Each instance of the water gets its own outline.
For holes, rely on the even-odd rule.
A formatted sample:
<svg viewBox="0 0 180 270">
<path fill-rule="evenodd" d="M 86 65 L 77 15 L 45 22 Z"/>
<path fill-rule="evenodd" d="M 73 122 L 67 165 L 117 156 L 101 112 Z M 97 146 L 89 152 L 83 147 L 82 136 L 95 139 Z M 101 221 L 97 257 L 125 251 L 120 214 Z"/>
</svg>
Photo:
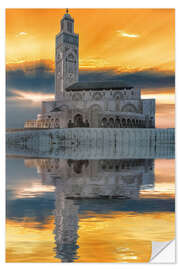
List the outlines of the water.
<svg viewBox="0 0 180 270">
<path fill-rule="evenodd" d="M 149 262 L 152 254 L 152 247 L 155 242 L 167 242 L 175 238 L 174 196 L 175 192 L 174 177 L 174 159 L 171 151 L 171 159 L 167 159 L 166 155 L 160 159 L 140 159 L 136 157 L 129 159 L 122 158 L 110 159 L 106 158 L 88 159 L 88 155 L 83 155 L 83 159 L 76 160 L 73 154 L 73 159 L 58 158 L 42 157 L 37 158 L 33 155 L 25 155 L 24 150 L 16 148 L 13 153 L 11 145 L 11 151 L 7 158 L 7 179 L 6 186 L 7 190 L 6 249 L 6 262 Z"/>
</svg>

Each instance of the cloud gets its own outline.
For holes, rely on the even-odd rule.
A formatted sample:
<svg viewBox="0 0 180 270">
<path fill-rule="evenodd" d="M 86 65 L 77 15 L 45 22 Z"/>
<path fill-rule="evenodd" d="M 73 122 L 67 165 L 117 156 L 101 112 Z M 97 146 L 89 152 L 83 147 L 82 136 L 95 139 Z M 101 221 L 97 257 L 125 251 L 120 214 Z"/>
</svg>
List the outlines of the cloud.
<svg viewBox="0 0 180 270">
<path fill-rule="evenodd" d="M 8 65 L 6 73 L 6 93 L 8 98 L 17 97 L 18 100 L 23 99 L 28 99 L 34 102 L 40 101 L 44 98 L 45 99 L 51 98 L 54 93 L 54 66 L 52 61 L 44 60 L 39 61 L 17 64 Z M 174 88 L 175 82 L 175 74 L 172 72 L 162 71 L 157 68 L 152 69 L 140 70 L 134 70 L 130 72 L 125 71 L 121 72 L 112 68 L 107 69 L 85 70 L 80 69 L 79 80 L 82 81 L 94 81 L 117 80 L 121 80 L 128 84 L 132 86 L 137 87 L 148 89 L 157 88 Z"/>
<path fill-rule="evenodd" d="M 12 64 L 7 66 L 6 75 L 6 82 L 7 96 L 13 96 L 18 93 L 12 91 L 17 90 L 36 92 L 39 93 L 39 92 L 48 93 L 53 93 L 54 91 L 54 69 L 52 64 L 51 61 L 37 61 L 35 62 L 24 63 L 18 64 Z"/>
<path fill-rule="evenodd" d="M 23 100 L 28 100 L 32 102 L 39 103 L 43 101 L 52 100 L 54 98 L 54 94 L 48 94 L 40 92 L 35 93 L 31 91 L 14 90 L 11 90 L 11 92 L 16 98 L 16 100 L 20 100 L 25 101 Z M 12 98 L 11 99 L 12 101 Z"/>
<path fill-rule="evenodd" d="M 121 30 L 119 30 L 115 31 L 123 37 L 133 38 L 137 38 L 141 36 L 137 34 L 132 34 L 124 32 Z"/>
<path fill-rule="evenodd" d="M 23 97 L 26 91 L 31 94 L 33 93 L 37 93 L 37 98 L 41 98 L 38 95 L 48 95 L 54 93 L 54 67 L 52 61 L 38 61 L 34 62 L 25 63 L 9 65 L 8 64 L 6 74 L 6 83 L 7 95 L 8 97 L 13 96 Z M 112 68 L 108 68 L 110 69 L 82 70 L 80 69 L 79 77 L 80 81 L 91 81 L 118 80 L 122 80 L 128 84 L 137 87 L 149 89 L 152 88 L 165 88 L 174 87 L 175 83 L 175 75 L 173 72 L 163 71 L 159 70 L 158 68 L 142 70 L 135 70 L 127 72 L 121 72 Z"/>
<path fill-rule="evenodd" d="M 131 86 L 149 89 L 154 88 L 173 88 L 175 84 L 175 77 L 174 73 L 170 73 L 159 71 L 155 69 L 149 69 L 140 71 L 126 72 L 118 72 L 115 70 L 110 69 L 108 70 L 89 71 L 85 70 L 80 72 L 80 80 L 87 81 L 98 80 L 96 81 L 113 80 L 121 80 Z"/>
<path fill-rule="evenodd" d="M 29 34 L 26 32 L 18 32 L 20 33 L 16 34 L 16 37 L 23 36 L 27 36 Z"/>
</svg>

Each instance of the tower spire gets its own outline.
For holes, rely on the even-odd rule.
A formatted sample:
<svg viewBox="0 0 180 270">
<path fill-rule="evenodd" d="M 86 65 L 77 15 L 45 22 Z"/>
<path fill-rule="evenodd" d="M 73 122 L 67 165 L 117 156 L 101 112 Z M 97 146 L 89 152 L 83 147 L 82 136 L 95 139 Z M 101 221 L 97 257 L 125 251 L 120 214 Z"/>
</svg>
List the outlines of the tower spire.
<svg viewBox="0 0 180 270">
<path fill-rule="evenodd" d="M 74 33 L 74 20 L 68 12 L 69 12 L 68 7 L 65 11 L 65 13 L 62 18 L 60 22 L 61 26 L 60 32 L 56 37 L 56 52 L 55 57 L 56 65 L 55 80 L 56 96 L 56 100 L 60 100 L 59 99 L 66 88 L 70 85 L 78 81 L 79 67 L 79 38 L 78 34 Z"/>
</svg>

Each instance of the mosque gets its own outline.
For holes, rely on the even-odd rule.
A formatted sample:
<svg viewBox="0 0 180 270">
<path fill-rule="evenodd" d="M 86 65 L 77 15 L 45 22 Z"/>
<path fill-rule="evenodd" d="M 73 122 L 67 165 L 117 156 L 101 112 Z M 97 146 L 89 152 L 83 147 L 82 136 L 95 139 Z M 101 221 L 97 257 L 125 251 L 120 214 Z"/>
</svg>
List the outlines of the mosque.
<svg viewBox="0 0 180 270">
<path fill-rule="evenodd" d="M 112 80 L 106 81 L 79 81 L 79 35 L 74 32 L 74 20 L 68 12 L 67 10 L 60 22 L 61 30 L 56 36 L 55 65 L 55 99 L 51 101 L 46 101 L 42 102 L 41 113 L 37 115 L 37 120 L 27 120 L 24 125 L 25 128 L 44 128 L 49 129 L 56 128 L 72 128 L 76 127 L 105 128 L 155 128 L 155 99 L 141 99 L 141 90 L 133 87 L 133 86 L 121 81 Z"/>
</svg>

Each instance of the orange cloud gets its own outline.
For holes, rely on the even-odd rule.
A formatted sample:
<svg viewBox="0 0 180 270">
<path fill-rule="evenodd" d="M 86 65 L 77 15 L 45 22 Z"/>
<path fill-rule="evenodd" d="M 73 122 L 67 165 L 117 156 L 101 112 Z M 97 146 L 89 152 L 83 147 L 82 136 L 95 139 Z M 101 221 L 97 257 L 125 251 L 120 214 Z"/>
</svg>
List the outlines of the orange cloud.
<svg viewBox="0 0 180 270">
<path fill-rule="evenodd" d="M 146 68 L 168 65 L 168 69 L 174 69 L 174 62 L 175 40 L 174 36 L 175 28 L 175 13 L 173 9 L 71 9 L 69 12 L 75 20 L 75 32 L 79 33 L 80 41 L 79 45 L 80 61 L 85 61 L 82 59 L 95 59 L 94 66 L 104 68 L 104 64 L 108 62 L 108 65 L 117 69 L 121 66 L 128 67 L 133 69 Z M 34 61 L 38 59 L 50 59 L 54 61 L 55 51 L 55 36 L 60 30 L 59 23 L 66 9 L 6 9 L 6 49 L 7 63 L 22 61 Z M 23 36 L 27 38 L 19 39 L 16 38 L 16 33 L 31 33 L 31 35 Z M 121 40 L 117 34 L 117 30 L 121 36 Z M 100 64 L 99 58 L 103 59 Z M 125 29 L 122 33 L 120 29 Z"/>
</svg>

